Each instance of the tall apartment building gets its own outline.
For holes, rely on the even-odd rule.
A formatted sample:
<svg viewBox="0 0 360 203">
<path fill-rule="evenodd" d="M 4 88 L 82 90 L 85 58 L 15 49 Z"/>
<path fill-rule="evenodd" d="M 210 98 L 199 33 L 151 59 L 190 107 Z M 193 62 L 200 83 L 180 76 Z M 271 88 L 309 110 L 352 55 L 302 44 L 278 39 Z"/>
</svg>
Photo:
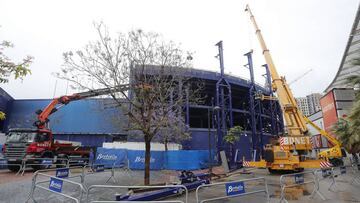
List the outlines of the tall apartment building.
<svg viewBox="0 0 360 203">
<path fill-rule="evenodd" d="M 309 114 L 311 115 L 321 110 L 320 101 L 321 96 L 322 98 L 322 94 L 318 93 L 313 93 L 311 94 L 306 96 L 308 102 L 309 110 Z"/>
<path fill-rule="evenodd" d="M 297 100 L 296 101 L 297 103 L 299 108 L 305 116 L 306 116 L 310 115 L 309 110 L 309 106 L 308 102 L 307 97 L 299 97 L 295 99 Z"/>
<path fill-rule="evenodd" d="M 313 93 L 309 95 L 308 95 L 305 97 L 300 97 L 296 98 L 297 103 L 300 109 L 305 116 L 308 116 L 313 114 L 320 110 L 321 110 L 320 102 L 320 98 L 323 96 L 319 93 Z"/>
</svg>

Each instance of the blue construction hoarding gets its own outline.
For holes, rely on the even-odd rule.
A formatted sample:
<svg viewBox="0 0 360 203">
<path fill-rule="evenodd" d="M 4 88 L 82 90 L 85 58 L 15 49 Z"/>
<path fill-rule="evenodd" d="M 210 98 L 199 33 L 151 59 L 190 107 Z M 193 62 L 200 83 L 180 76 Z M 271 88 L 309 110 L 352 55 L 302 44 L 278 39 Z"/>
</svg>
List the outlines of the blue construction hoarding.
<svg viewBox="0 0 360 203">
<path fill-rule="evenodd" d="M 208 167 L 209 159 L 209 151 L 203 150 L 179 150 L 173 151 L 151 151 L 150 166 L 150 170 L 160 170 L 164 169 L 175 170 L 193 170 L 200 169 Z M 114 162 L 116 166 L 129 164 L 129 169 L 139 170 L 143 170 L 145 167 L 145 151 L 141 150 L 112 149 L 101 148 L 97 148 L 97 152 L 95 158 L 95 164 L 101 164 L 108 168 L 113 166 Z M 212 154 L 216 154 L 213 151 Z"/>
</svg>

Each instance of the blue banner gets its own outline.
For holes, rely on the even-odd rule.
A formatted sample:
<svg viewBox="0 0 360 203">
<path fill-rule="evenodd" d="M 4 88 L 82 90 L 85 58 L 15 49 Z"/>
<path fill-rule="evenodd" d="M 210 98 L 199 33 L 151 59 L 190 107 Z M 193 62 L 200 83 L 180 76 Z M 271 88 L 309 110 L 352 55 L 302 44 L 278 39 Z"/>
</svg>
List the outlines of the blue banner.
<svg viewBox="0 0 360 203">
<path fill-rule="evenodd" d="M 238 182 L 228 183 L 225 184 L 226 194 L 227 196 L 231 196 L 240 194 L 245 193 L 245 187 L 244 182 L 240 182 L 242 181 Z"/>
<path fill-rule="evenodd" d="M 304 175 L 302 174 L 296 174 L 294 177 L 296 185 L 297 184 L 303 184 L 304 182 Z"/>
<path fill-rule="evenodd" d="M 49 189 L 53 191 L 61 193 L 62 191 L 63 181 L 58 179 L 52 178 L 50 178 Z"/>
<path fill-rule="evenodd" d="M 67 178 L 69 175 L 69 168 L 59 168 L 61 169 L 56 169 L 56 177 L 63 178 Z"/>
<path fill-rule="evenodd" d="M 129 166 L 131 169 L 137 169 L 141 170 L 145 169 L 145 151 L 141 150 L 128 150 L 128 154 Z M 164 152 L 162 151 L 151 151 L 150 165 L 150 169 L 157 170 L 163 169 L 164 167 Z"/>
<path fill-rule="evenodd" d="M 121 165 L 126 163 L 126 150 L 124 149 L 111 149 L 101 148 L 97 148 L 95 163 L 97 165 L 103 165 L 106 167 L 104 168 L 109 168 L 113 167 L 114 163 L 117 166 Z"/>
</svg>

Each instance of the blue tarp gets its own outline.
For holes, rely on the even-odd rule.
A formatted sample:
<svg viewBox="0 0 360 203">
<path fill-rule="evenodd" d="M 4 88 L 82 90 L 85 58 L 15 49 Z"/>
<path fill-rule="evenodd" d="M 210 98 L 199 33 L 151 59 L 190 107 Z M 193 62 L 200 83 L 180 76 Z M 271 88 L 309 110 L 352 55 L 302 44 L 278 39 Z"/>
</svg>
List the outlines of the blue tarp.
<svg viewBox="0 0 360 203">
<path fill-rule="evenodd" d="M 141 150 L 128 150 L 127 152 L 129 163 L 130 170 L 131 169 L 138 169 L 143 170 L 145 167 L 145 151 Z M 164 152 L 162 151 L 151 151 L 150 165 L 150 169 L 155 170 L 159 170 L 164 169 Z"/>
<path fill-rule="evenodd" d="M 177 151 L 172 151 L 164 152 L 165 156 L 165 167 L 166 169 L 175 170 L 194 170 L 208 167 L 209 159 L 209 151 L 207 150 L 181 150 Z M 214 152 L 211 153 L 214 155 Z"/>
<path fill-rule="evenodd" d="M 100 147 L 98 148 L 97 149 L 95 161 L 95 164 L 99 164 L 103 165 L 107 168 L 112 167 L 114 163 L 117 165 L 126 164 L 126 160 L 127 150 L 123 149 L 108 149 Z"/>
<path fill-rule="evenodd" d="M 198 169 L 207 168 L 209 163 L 209 150 L 177 150 L 175 151 L 151 151 L 150 166 L 150 170 L 160 170 L 164 169 L 175 170 L 194 170 Z M 115 160 L 117 164 L 122 163 L 126 164 L 128 159 L 130 169 L 141 170 L 145 169 L 145 151 L 141 150 L 112 149 L 98 148 L 97 149 L 95 164 L 103 164 L 107 167 L 111 167 Z M 216 156 L 215 152 L 211 152 L 214 158 Z"/>
</svg>

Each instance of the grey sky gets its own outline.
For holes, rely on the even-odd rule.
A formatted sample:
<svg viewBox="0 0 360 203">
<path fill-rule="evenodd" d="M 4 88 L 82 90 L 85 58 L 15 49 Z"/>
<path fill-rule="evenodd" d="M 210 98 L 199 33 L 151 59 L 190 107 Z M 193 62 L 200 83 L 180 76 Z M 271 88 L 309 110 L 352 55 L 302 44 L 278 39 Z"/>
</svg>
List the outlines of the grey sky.
<svg viewBox="0 0 360 203">
<path fill-rule="evenodd" d="M 280 75 L 284 75 L 289 82 L 312 68 L 312 72 L 291 86 L 295 96 L 304 96 L 310 93 L 323 91 L 330 83 L 335 75 L 341 60 L 355 15 L 359 0 L 307 0 L 299 1 L 279 0 L 225 1 L 163 0 L 130 0 L 80 1 L 68 0 L 58 1 L 36 0 L 29 1 L 7 0 L 0 0 L 0 40 L 10 40 L 15 44 L 15 48 L 9 50 L 5 53 L 15 60 L 19 60 L 27 54 L 36 57 L 31 67 L 33 74 L 22 81 L 12 81 L 8 84 L 1 85 L 9 94 L 18 99 L 27 98 L 49 98 L 53 97 L 56 79 L 57 83 L 56 97 L 66 93 L 66 82 L 55 78 L 50 74 L 59 70 L 62 64 L 62 52 L 73 50 L 83 47 L 88 41 L 96 38 L 95 32 L 92 25 L 93 21 L 104 21 L 108 26 L 112 34 L 119 32 L 126 32 L 135 28 L 140 28 L 146 31 L 153 31 L 163 34 L 165 38 L 181 43 L 183 48 L 195 52 L 194 59 L 194 68 L 219 71 L 218 61 L 214 57 L 217 53 L 217 49 L 214 45 L 221 39 L 224 43 L 225 72 L 248 78 L 248 70 L 242 66 L 247 62 L 243 54 L 254 48 L 255 56 L 256 78 L 260 83 L 263 70 L 261 66 L 264 62 L 254 31 L 247 15 L 244 11 L 245 4 L 249 3 L 270 50 Z"/>
</svg>

